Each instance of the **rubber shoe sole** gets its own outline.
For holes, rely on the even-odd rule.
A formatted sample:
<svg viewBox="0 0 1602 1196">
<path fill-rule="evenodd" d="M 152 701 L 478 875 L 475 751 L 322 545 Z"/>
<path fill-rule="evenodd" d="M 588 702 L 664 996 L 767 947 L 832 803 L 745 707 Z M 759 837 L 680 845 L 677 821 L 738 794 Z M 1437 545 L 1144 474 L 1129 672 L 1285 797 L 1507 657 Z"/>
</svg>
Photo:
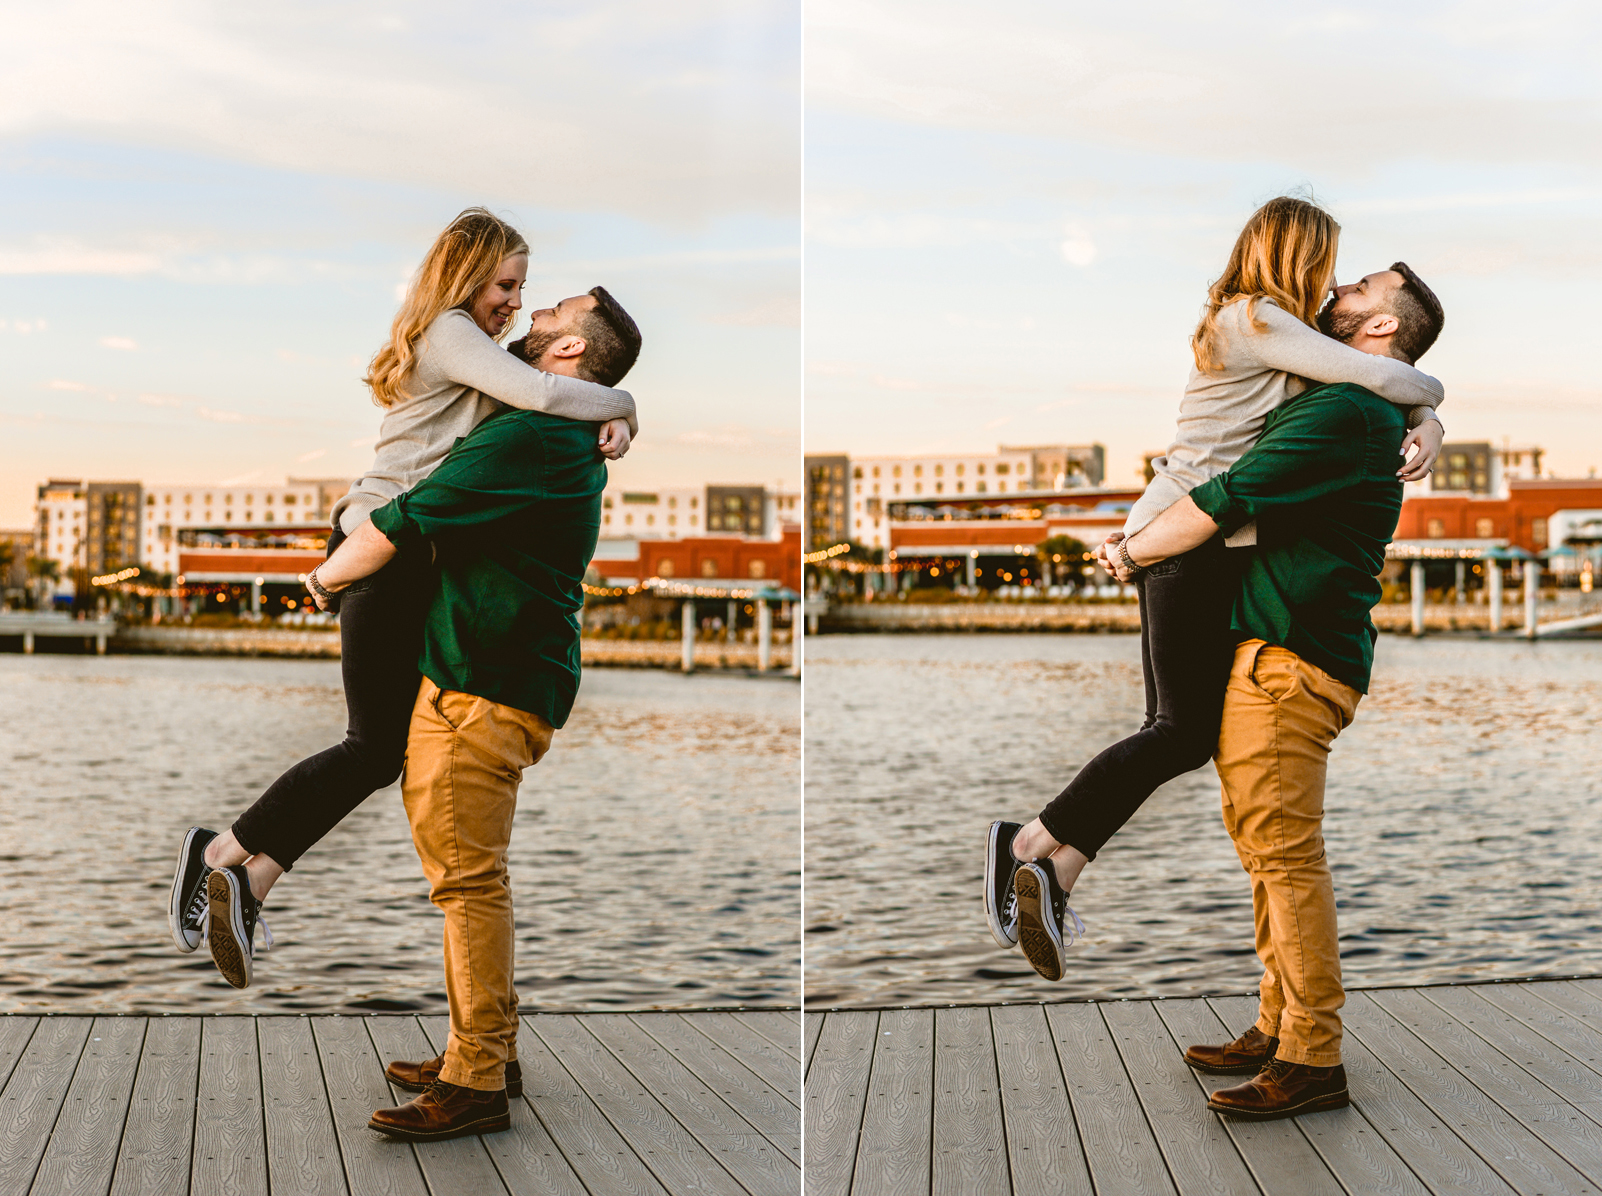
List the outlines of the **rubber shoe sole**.
<svg viewBox="0 0 1602 1196">
<path fill-rule="evenodd" d="M 468 1122 L 445 1130 L 426 1132 L 413 1131 L 394 1126 L 382 1124 L 375 1119 L 369 1121 L 368 1128 L 392 1138 L 415 1142 L 428 1142 L 507 1131 L 511 1128 L 510 1112 Z"/>
<path fill-rule="evenodd" d="M 1019 867 L 1014 878 L 1014 888 L 1017 898 L 1019 948 L 1037 972 L 1048 981 L 1059 981 L 1065 973 L 1062 948 L 1050 930 L 1050 899 L 1033 867 Z"/>
<path fill-rule="evenodd" d="M 998 821 L 991 825 L 987 838 L 984 884 L 984 902 L 988 927 L 993 939 L 1000 948 L 1009 950 L 1017 946 L 1016 938 L 1009 935 L 1001 920 L 1005 909 L 1005 901 L 996 902 L 994 897 L 998 875 L 998 838 L 1005 823 Z"/>
<path fill-rule="evenodd" d="M 207 879 L 208 897 L 210 903 L 209 926 L 210 951 L 214 964 L 229 984 L 238 989 L 247 988 L 253 980 L 252 958 L 240 913 L 242 902 L 235 894 L 236 877 L 224 870 L 213 870 Z"/>
<path fill-rule="evenodd" d="M 1349 1088 L 1339 1092 L 1321 1095 L 1295 1105 L 1268 1111 L 1245 1110 L 1216 1104 L 1209 1100 L 1207 1108 L 1224 1116 L 1243 1120 L 1266 1121 L 1288 1118 L 1310 1113 L 1326 1111 L 1350 1106 Z"/>
<path fill-rule="evenodd" d="M 1261 1061 L 1247 1064 L 1224 1066 L 1204 1063 L 1191 1060 L 1187 1057 L 1185 1061 L 1188 1067 L 1196 1071 L 1217 1075 L 1258 1075 L 1269 1060 L 1266 1055 Z"/>
</svg>

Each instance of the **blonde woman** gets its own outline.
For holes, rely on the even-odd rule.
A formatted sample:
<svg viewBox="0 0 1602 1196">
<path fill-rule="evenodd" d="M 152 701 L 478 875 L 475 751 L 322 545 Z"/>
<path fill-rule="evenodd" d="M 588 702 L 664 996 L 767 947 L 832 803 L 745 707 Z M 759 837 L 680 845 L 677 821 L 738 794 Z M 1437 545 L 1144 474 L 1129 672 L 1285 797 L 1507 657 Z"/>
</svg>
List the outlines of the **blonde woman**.
<svg viewBox="0 0 1602 1196">
<path fill-rule="evenodd" d="M 1303 199 L 1281 196 L 1254 212 L 1237 240 L 1224 273 L 1211 287 L 1192 342 L 1194 365 L 1180 407 L 1178 432 L 1166 456 L 1153 460 L 1154 478 L 1104 552 L 1145 526 L 1195 487 L 1228 470 L 1257 441 L 1268 413 L 1312 384 L 1351 382 L 1410 410 L 1398 476 L 1409 481 L 1427 476 L 1444 436 L 1434 412 L 1445 396 L 1441 384 L 1411 365 L 1439 332 L 1439 303 L 1418 278 L 1398 262 L 1402 284 L 1376 303 L 1407 304 L 1435 313 L 1433 320 L 1409 320 L 1410 327 L 1433 328 L 1425 340 L 1395 338 L 1389 357 L 1358 351 L 1320 330 L 1320 304 L 1334 288 L 1339 227 L 1326 211 Z M 1080 872 L 1158 786 L 1209 761 L 1217 741 L 1235 642 L 1230 613 L 1239 588 L 1239 549 L 1255 543 L 1255 526 L 1249 525 L 1225 540 L 1221 536 L 1134 576 L 1140 603 L 1146 717 L 1140 731 L 1099 753 L 1031 823 L 993 822 L 987 845 L 984 901 L 992 936 L 1005 948 L 1019 943 L 1032 964 L 1046 979 L 1059 980 L 1065 971 L 1065 949 L 1084 927 L 1066 900 Z"/>
<path fill-rule="evenodd" d="M 519 310 L 530 248 L 516 230 L 483 208 L 463 211 L 433 242 L 393 322 L 390 337 L 373 358 L 365 381 L 383 412 L 373 467 L 334 505 L 330 554 L 387 502 L 413 487 L 437 467 L 455 442 L 503 404 L 601 424 L 597 450 L 612 459 L 623 456 L 637 427 L 632 396 L 599 382 L 538 371 L 500 346 Z M 248 987 L 253 975 L 254 933 L 261 903 L 279 876 L 371 793 L 394 782 L 401 772 L 411 711 L 420 682 L 418 664 L 424 615 L 435 584 L 427 554 L 402 555 L 340 596 L 342 667 L 349 723 L 345 740 L 291 767 L 221 835 L 195 826 L 183 838 L 169 903 L 170 930 L 178 950 L 192 952 L 207 938 L 219 970 L 236 988 Z M 213 869 L 224 875 L 234 892 L 228 925 L 210 925 L 206 880 Z M 624 314 L 634 339 L 619 379 L 637 354 L 638 332 Z M 266 948 L 273 941 L 263 923 Z"/>
</svg>

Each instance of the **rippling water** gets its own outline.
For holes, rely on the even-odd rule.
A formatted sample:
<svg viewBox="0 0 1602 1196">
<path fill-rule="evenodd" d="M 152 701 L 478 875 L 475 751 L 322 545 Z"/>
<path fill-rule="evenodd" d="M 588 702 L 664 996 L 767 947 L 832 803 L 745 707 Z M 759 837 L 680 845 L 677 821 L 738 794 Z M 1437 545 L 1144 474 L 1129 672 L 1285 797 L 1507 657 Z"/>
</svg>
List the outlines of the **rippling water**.
<svg viewBox="0 0 1602 1196">
<path fill-rule="evenodd" d="M 1217 780 L 1211 765 L 1163 786 L 1085 871 L 1073 898 L 1090 931 L 1058 985 L 1040 980 L 1019 953 L 996 950 L 986 930 L 980 898 L 984 833 L 993 817 L 1027 822 L 1097 750 L 1137 728 L 1143 713 L 1138 640 L 1132 636 L 1011 635 L 1003 636 L 830 636 L 808 640 L 806 707 L 806 984 L 808 1005 L 837 1006 L 1102 996 L 1181 995 L 1256 989 L 1249 889 L 1219 817 Z M 1352 986 L 1602 972 L 1602 788 L 1597 729 L 1602 720 L 1602 641 L 1524 643 L 1381 637 L 1372 689 L 1331 754 L 1325 831 L 1340 909 L 1343 974 Z"/>
<path fill-rule="evenodd" d="M 193 823 L 221 829 L 285 767 L 343 735 L 344 712 L 338 662 L 42 655 L 0 658 L 0 1010 L 271 1012 L 446 1009 L 440 962 L 442 919 L 428 900 L 397 787 L 373 795 L 279 882 L 264 910 L 279 945 L 258 961 L 255 986 L 240 993 L 223 983 L 204 951 L 182 956 L 171 945 L 164 913 L 180 834 Z M 571 721 L 523 784 L 509 853 L 518 928 L 517 982 L 525 1009 L 795 1004 L 799 998 L 799 692 L 793 681 L 591 669 Z"/>
</svg>

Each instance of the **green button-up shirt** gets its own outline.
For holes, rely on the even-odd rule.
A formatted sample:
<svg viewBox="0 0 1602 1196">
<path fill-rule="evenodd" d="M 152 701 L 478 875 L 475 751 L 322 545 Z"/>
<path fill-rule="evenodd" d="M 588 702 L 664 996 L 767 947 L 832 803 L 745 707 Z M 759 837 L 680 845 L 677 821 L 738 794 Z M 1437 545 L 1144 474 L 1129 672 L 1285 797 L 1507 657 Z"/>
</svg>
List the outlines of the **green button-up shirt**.
<svg viewBox="0 0 1602 1196">
<path fill-rule="evenodd" d="M 1259 543 L 1250 553 L 1233 614 L 1233 627 L 1245 636 L 1284 647 L 1361 692 L 1367 693 L 1377 633 L 1369 615 L 1382 593 L 1378 578 L 1402 505 L 1399 449 L 1405 436 L 1405 410 L 1351 383 L 1312 388 L 1269 413 L 1260 440 L 1226 472 L 1193 489 L 1191 499 L 1227 533 L 1256 518 Z"/>
<path fill-rule="evenodd" d="M 421 671 L 443 689 L 470 694 L 544 717 L 554 728 L 564 726 L 579 685 L 582 579 L 597 544 L 606 468 L 596 446 L 599 425 L 528 410 L 509 410 L 488 418 L 455 443 L 449 455 L 429 477 L 373 513 L 372 524 L 403 552 L 425 536 L 435 540 L 441 577 L 426 619 Z"/>
</svg>

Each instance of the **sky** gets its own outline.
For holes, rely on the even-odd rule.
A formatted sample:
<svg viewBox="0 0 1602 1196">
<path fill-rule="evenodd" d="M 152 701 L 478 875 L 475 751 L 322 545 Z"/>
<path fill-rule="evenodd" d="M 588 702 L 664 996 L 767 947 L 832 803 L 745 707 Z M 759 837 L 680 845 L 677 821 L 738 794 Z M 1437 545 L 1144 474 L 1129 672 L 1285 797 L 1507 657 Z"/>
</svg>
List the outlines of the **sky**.
<svg viewBox="0 0 1602 1196">
<path fill-rule="evenodd" d="M 1167 446 L 1190 363 L 1188 344 L 1203 298 L 1248 214 L 1265 199 L 1291 191 L 1323 202 L 1341 223 L 1340 282 L 1407 260 L 1443 299 L 1444 335 L 1418 365 L 1444 382 L 1447 438 L 1540 445 L 1559 476 L 1583 476 L 1602 465 L 1602 383 L 1594 358 L 1602 315 L 1602 10 L 1584 3 L 1421 3 L 1398 6 L 1142 3 L 1090 6 L 1023 0 L 999 7 L 940 0 L 809 0 L 806 10 L 806 451 L 871 454 L 989 451 L 999 444 L 1104 443 L 1110 484 L 1138 484 L 1141 455 Z"/>
<path fill-rule="evenodd" d="M 380 415 L 359 378 L 387 333 L 405 283 L 436 235 L 461 208 L 482 203 L 509 219 L 532 244 L 526 310 L 605 284 L 642 326 L 645 349 L 625 384 L 638 401 L 641 433 L 613 480 L 638 487 L 740 482 L 795 488 L 800 482 L 801 117 L 799 0 L 616 0 L 580 7 L 543 3 L 498 8 L 468 22 L 457 5 L 285 2 L 247 6 L 153 0 L 132 5 L 86 0 L 41 5 L 0 0 L 6 35 L 0 42 L 0 527 L 30 526 L 35 485 L 49 477 L 240 484 L 296 477 L 356 477 L 370 466 Z"/>
</svg>

